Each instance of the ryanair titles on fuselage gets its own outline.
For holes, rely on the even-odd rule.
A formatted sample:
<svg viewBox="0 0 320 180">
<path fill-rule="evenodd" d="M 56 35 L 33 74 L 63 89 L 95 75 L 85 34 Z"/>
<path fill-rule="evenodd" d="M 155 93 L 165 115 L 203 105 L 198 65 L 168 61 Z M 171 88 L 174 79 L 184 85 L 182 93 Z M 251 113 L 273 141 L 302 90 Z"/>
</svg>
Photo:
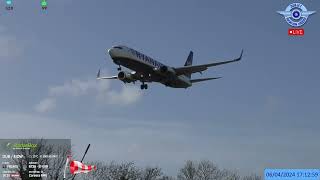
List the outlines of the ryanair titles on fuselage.
<svg viewBox="0 0 320 180">
<path fill-rule="evenodd" d="M 154 67 L 159 68 L 163 66 L 166 66 L 161 63 L 153 59 L 152 58 L 145 55 L 133 49 L 131 49 L 129 48 L 130 53 L 131 53 L 140 60 L 141 60 L 146 63 L 149 64 L 153 65 Z"/>
</svg>

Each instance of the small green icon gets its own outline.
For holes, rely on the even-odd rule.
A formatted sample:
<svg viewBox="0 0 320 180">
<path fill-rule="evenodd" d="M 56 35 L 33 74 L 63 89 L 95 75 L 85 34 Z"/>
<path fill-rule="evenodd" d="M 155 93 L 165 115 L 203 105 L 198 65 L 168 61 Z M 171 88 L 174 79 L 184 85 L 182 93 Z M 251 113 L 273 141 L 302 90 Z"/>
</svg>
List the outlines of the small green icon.
<svg viewBox="0 0 320 180">
<path fill-rule="evenodd" d="M 43 7 L 47 7 L 47 1 L 46 0 L 42 0 L 41 3 L 42 8 Z"/>
<path fill-rule="evenodd" d="M 41 0 L 41 6 L 43 10 L 46 10 L 47 8 L 47 0 Z"/>
</svg>

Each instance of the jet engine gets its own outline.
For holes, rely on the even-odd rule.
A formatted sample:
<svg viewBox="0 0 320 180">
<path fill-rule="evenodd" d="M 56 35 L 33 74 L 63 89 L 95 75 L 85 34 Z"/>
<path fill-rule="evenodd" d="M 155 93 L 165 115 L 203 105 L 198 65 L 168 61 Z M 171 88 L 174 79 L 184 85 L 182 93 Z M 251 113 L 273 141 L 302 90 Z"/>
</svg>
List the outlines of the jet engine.
<svg viewBox="0 0 320 180">
<path fill-rule="evenodd" d="M 132 73 L 127 72 L 123 71 L 120 71 L 118 74 L 118 79 L 126 83 L 130 83 L 136 81 L 135 77 L 134 79 L 134 74 Z"/>
<path fill-rule="evenodd" d="M 161 66 L 160 69 L 157 70 L 162 74 L 173 74 L 171 75 L 175 74 L 175 70 L 173 68 L 166 66 Z"/>
</svg>

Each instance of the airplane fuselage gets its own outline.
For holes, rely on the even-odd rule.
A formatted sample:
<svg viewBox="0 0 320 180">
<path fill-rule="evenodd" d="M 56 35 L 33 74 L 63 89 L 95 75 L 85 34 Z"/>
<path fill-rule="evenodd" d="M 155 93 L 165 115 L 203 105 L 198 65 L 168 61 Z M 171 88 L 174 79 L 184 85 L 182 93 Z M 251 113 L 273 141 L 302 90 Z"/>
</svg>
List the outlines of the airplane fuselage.
<svg viewBox="0 0 320 180">
<path fill-rule="evenodd" d="M 187 88 L 193 85 L 192 84 L 187 76 L 183 75 L 175 76 L 177 75 L 171 74 L 169 77 L 162 74 L 160 72 L 161 67 L 169 67 L 161 63 L 146 55 L 135 50 L 124 46 L 115 46 L 108 50 L 108 52 L 112 59 L 115 64 L 128 68 L 136 72 L 136 74 L 140 76 L 141 80 L 145 82 L 158 82 L 170 87 L 177 88 Z"/>
</svg>

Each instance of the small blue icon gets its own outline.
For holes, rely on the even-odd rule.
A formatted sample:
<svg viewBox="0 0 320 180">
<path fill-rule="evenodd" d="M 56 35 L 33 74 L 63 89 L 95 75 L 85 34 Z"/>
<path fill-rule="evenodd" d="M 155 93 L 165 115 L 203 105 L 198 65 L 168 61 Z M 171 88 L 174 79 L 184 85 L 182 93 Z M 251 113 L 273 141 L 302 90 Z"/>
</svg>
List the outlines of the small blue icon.
<svg viewBox="0 0 320 180">
<path fill-rule="evenodd" d="M 6 0 L 6 4 L 8 5 L 12 5 L 12 0 Z"/>
<path fill-rule="evenodd" d="M 13 10 L 13 4 L 12 0 L 5 0 L 6 2 L 6 8 L 5 6 L 6 10 L 11 11 L 9 10 Z"/>
<path fill-rule="evenodd" d="M 308 11 L 306 7 L 303 4 L 299 3 L 292 3 L 284 10 L 286 11 L 277 11 L 279 14 L 283 15 L 286 21 L 290 26 L 295 27 L 299 27 L 304 25 L 307 21 L 308 17 L 316 12 L 317 11 Z"/>
</svg>

